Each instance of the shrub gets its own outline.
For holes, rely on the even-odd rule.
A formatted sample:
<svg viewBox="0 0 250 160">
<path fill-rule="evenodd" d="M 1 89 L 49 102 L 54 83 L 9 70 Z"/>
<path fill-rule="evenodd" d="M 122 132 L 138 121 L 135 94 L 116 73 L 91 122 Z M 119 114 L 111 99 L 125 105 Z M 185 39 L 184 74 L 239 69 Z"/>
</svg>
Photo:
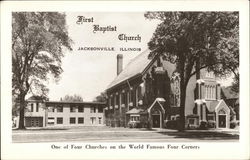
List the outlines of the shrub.
<svg viewBox="0 0 250 160">
<path fill-rule="evenodd" d="M 143 128 L 149 128 L 149 122 L 140 122 L 140 127 Z"/>
<path fill-rule="evenodd" d="M 197 129 L 199 127 L 195 125 L 192 125 L 188 124 L 187 127 L 188 131 L 189 130 Z"/>
<path fill-rule="evenodd" d="M 210 119 L 207 123 L 207 128 L 215 128 L 216 124 L 215 121 L 211 120 Z"/>
<path fill-rule="evenodd" d="M 237 126 L 237 122 L 236 121 L 232 121 L 231 123 L 230 121 L 230 128 L 233 129 Z"/>
<path fill-rule="evenodd" d="M 165 126 L 165 128 L 172 129 L 178 129 L 179 124 L 178 126 L 179 121 L 177 120 L 168 120 L 170 121 L 166 121 Z"/>
<path fill-rule="evenodd" d="M 131 128 L 141 128 L 141 123 L 138 121 L 131 121 L 128 123 L 128 127 Z"/>
<path fill-rule="evenodd" d="M 207 122 L 205 121 L 201 121 L 200 124 L 199 129 L 207 129 L 208 125 L 207 127 Z"/>
</svg>

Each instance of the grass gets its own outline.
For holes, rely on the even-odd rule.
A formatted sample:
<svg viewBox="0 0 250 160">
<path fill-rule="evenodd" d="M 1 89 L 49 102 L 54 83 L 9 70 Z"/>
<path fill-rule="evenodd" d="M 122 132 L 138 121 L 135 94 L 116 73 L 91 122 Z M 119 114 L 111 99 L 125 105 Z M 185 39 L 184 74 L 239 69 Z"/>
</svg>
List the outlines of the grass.
<svg viewBox="0 0 250 160">
<path fill-rule="evenodd" d="M 185 139 L 190 141 L 211 140 L 222 140 L 220 141 L 229 140 L 239 140 L 239 135 L 225 132 L 220 132 L 213 130 L 199 131 L 201 130 L 179 132 L 175 130 L 159 129 L 141 129 L 119 128 L 113 128 L 105 126 L 101 127 L 59 127 L 39 128 L 33 129 L 35 128 L 28 128 L 25 130 L 13 130 L 13 134 L 12 136 L 13 142 L 47 142 L 52 141 L 50 142 L 67 141 L 85 141 L 94 140 L 98 141 L 99 140 L 114 140 L 116 141 L 130 139 L 130 140 L 137 139 L 145 139 L 159 141 L 172 141 Z"/>
</svg>

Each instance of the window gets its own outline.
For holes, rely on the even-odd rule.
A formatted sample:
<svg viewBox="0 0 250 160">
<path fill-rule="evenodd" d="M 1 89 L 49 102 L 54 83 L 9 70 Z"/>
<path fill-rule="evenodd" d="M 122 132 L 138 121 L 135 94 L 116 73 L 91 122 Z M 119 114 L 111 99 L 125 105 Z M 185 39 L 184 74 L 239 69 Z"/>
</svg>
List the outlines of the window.
<svg viewBox="0 0 250 160">
<path fill-rule="evenodd" d="M 143 83 L 137 87 L 137 104 L 141 99 L 142 101 L 142 87 Z"/>
<path fill-rule="evenodd" d="M 171 78 L 171 92 L 172 92 L 170 96 L 171 101 L 171 105 L 175 107 L 179 107 L 180 105 L 180 80 L 179 73 L 175 72 L 174 72 Z"/>
<path fill-rule="evenodd" d="M 91 121 L 91 124 L 95 124 L 96 122 L 96 117 L 90 117 Z"/>
<path fill-rule="evenodd" d="M 119 94 L 117 92 L 115 95 L 115 106 L 117 106 L 119 105 Z M 117 108 L 119 107 L 115 107 Z"/>
<path fill-rule="evenodd" d="M 36 103 L 36 112 L 38 112 L 39 108 L 39 103 Z"/>
<path fill-rule="evenodd" d="M 175 114 L 177 115 L 171 115 L 170 119 L 173 120 L 178 120 L 180 118 L 179 114 Z"/>
<path fill-rule="evenodd" d="M 57 117 L 57 124 L 63 124 L 63 118 L 61 117 Z"/>
<path fill-rule="evenodd" d="M 92 107 L 91 108 L 90 113 L 96 113 L 96 107 L 94 106 Z"/>
<path fill-rule="evenodd" d="M 140 121 L 140 116 L 138 115 L 131 115 L 130 117 L 130 121 L 136 122 L 134 121 Z"/>
<path fill-rule="evenodd" d="M 111 106 L 114 106 L 114 97 L 115 96 L 111 95 Z"/>
<path fill-rule="evenodd" d="M 84 112 L 84 107 L 82 106 L 78 106 L 78 112 Z"/>
<path fill-rule="evenodd" d="M 212 85 L 205 85 L 205 98 L 208 99 L 216 99 L 216 87 Z"/>
<path fill-rule="evenodd" d="M 33 107 L 34 107 L 32 102 L 31 107 L 31 112 L 33 112 Z"/>
<path fill-rule="evenodd" d="M 102 124 L 102 117 L 99 117 L 99 124 Z"/>
<path fill-rule="evenodd" d="M 78 124 L 84 124 L 84 117 L 78 117 Z"/>
<path fill-rule="evenodd" d="M 70 124 L 75 124 L 76 122 L 76 118 L 74 117 L 70 117 Z"/>
<path fill-rule="evenodd" d="M 130 103 L 131 101 L 133 105 L 134 104 L 135 98 L 135 91 L 136 90 L 132 89 L 130 91 Z"/>
<path fill-rule="evenodd" d="M 76 108 L 75 105 L 70 105 L 70 112 L 76 112 Z"/>
<path fill-rule="evenodd" d="M 125 104 L 125 91 L 123 90 L 121 94 L 121 104 Z"/>
<path fill-rule="evenodd" d="M 31 119 L 31 123 L 30 121 L 32 127 L 33 125 L 34 127 L 34 119 Z"/>
<path fill-rule="evenodd" d="M 98 106 L 98 113 L 103 113 L 103 107 L 102 106 Z"/>
<path fill-rule="evenodd" d="M 213 86 L 212 91 L 212 98 L 215 99 L 216 99 L 216 86 Z"/>
<path fill-rule="evenodd" d="M 57 108 L 57 112 L 63 112 L 63 106 L 61 105 L 59 105 L 55 108 Z"/>
<path fill-rule="evenodd" d="M 126 97 L 127 95 L 127 100 L 126 98 L 127 102 L 126 101 L 127 105 L 128 106 L 129 106 L 130 100 L 130 92 L 128 90 Z"/>
<path fill-rule="evenodd" d="M 48 112 L 54 112 L 55 110 L 54 106 L 49 106 L 48 108 Z"/>
<path fill-rule="evenodd" d="M 109 106 L 111 106 L 111 97 L 108 98 Z"/>
<path fill-rule="evenodd" d="M 48 124 L 53 125 L 55 122 L 55 118 L 53 117 L 48 117 Z"/>
</svg>

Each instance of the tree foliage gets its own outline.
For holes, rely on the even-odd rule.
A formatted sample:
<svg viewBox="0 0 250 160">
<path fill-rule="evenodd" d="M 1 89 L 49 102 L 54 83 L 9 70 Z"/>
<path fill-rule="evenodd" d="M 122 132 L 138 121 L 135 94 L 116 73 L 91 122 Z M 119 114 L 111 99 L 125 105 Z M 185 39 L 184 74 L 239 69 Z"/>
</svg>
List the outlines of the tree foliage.
<svg viewBox="0 0 250 160">
<path fill-rule="evenodd" d="M 83 102 L 83 98 L 79 95 L 75 94 L 73 96 L 69 95 L 65 95 L 64 98 L 61 99 L 61 101 L 74 102 Z"/>
<path fill-rule="evenodd" d="M 180 130 L 184 130 L 185 120 L 185 106 L 186 88 L 190 78 L 204 68 L 205 68 L 209 71 L 213 71 L 217 76 L 228 76 L 232 73 L 238 74 L 239 60 L 239 16 L 238 12 L 146 12 L 145 17 L 149 19 L 157 19 L 162 22 L 157 27 L 148 45 L 151 51 L 150 57 L 158 55 L 162 56 L 164 60 L 170 61 L 172 63 L 176 64 L 181 80 L 180 84 L 181 92 L 181 101 L 180 116 L 182 125 Z"/>
<path fill-rule="evenodd" d="M 46 96 L 48 92 L 45 83 L 50 77 L 54 77 L 55 81 L 59 80 L 60 76 L 62 72 L 61 63 L 61 59 L 63 56 L 64 50 L 67 49 L 72 50 L 71 45 L 71 39 L 69 38 L 66 26 L 65 14 L 56 12 L 13 12 L 12 15 L 12 85 L 13 95 L 17 95 L 17 96 L 20 101 L 20 121 L 19 128 L 24 128 L 23 122 L 24 114 L 25 101 L 25 97 L 29 92 L 35 95 Z"/>
<path fill-rule="evenodd" d="M 94 102 L 107 102 L 107 96 L 106 92 L 101 92 L 100 95 L 99 94 L 96 98 L 95 96 Z"/>
</svg>

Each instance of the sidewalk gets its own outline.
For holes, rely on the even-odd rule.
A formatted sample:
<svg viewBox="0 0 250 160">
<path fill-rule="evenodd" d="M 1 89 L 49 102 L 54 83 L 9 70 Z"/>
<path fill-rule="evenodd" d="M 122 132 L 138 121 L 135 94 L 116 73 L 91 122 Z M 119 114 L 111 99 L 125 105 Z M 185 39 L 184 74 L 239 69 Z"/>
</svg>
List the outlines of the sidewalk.
<svg viewBox="0 0 250 160">
<path fill-rule="evenodd" d="M 187 132 L 185 133 L 221 133 L 233 135 L 239 135 L 239 128 L 237 129 L 229 129 L 225 128 L 227 129 L 214 129 L 200 130 L 196 129 L 198 130 L 188 130 L 182 131 L 183 133 Z M 160 128 L 155 128 L 151 130 L 154 130 L 152 131 L 159 132 L 163 132 L 161 133 L 167 132 L 165 133 L 169 132 L 169 133 L 173 132 L 177 132 L 182 133 L 177 130 L 170 129 Z"/>
</svg>

